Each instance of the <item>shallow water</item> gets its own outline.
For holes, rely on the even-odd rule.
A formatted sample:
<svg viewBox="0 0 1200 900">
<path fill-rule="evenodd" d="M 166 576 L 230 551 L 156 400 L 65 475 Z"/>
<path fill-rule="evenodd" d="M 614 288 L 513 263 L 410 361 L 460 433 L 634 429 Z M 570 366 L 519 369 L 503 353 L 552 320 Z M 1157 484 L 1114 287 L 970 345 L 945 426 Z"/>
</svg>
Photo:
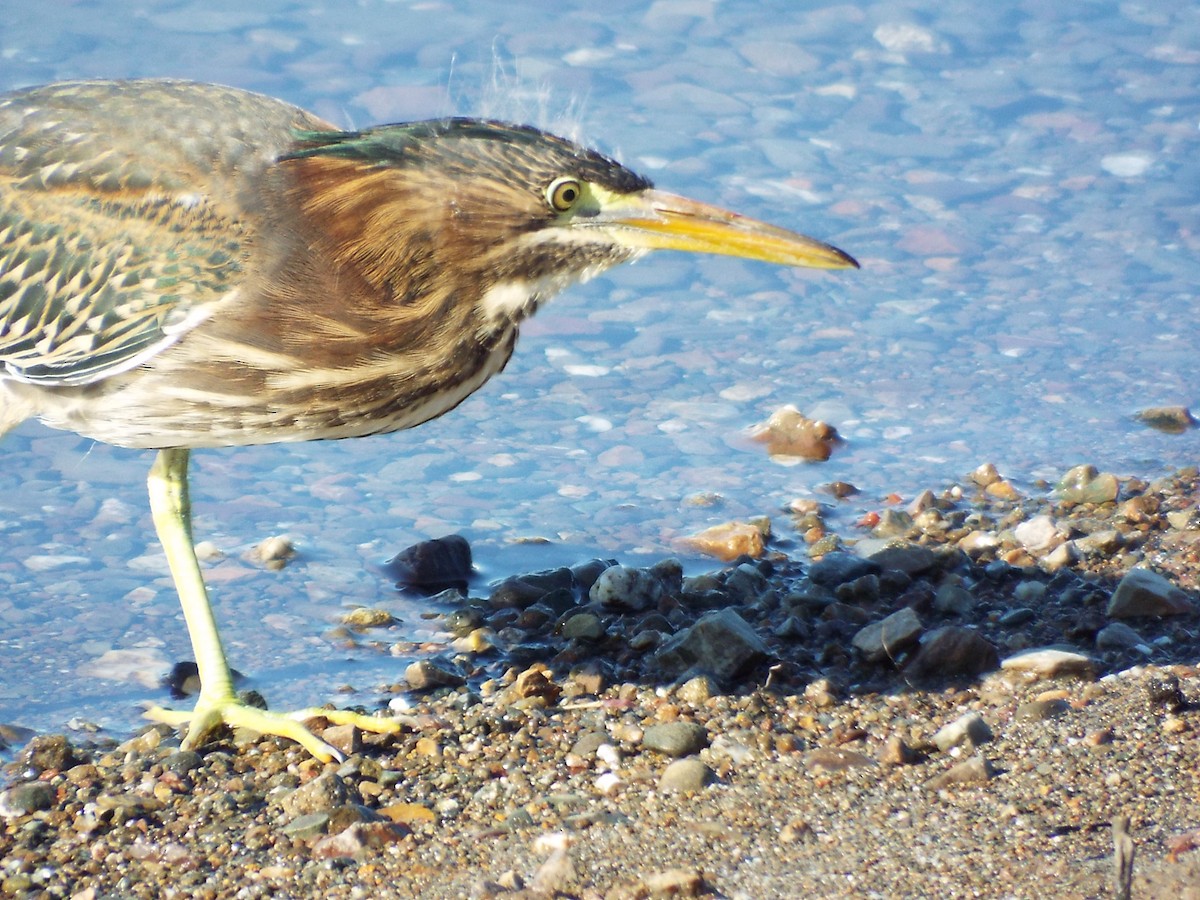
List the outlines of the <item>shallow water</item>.
<svg viewBox="0 0 1200 900">
<path fill-rule="evenodd" d="M 834 241 L 864 263 L 861 273 L 807 273 L 736 261 L 663 254 L 569 291 L 530 323 L 509 369 L 447 418 L 406 434 L 350 442 L 198 452 L 192 466 L 197 533 L 229 554 L 209 571 L 230 656 L 277 705 L 330 699 L 343 683 L 362 690 L 398 679 L 405 661 L 324 637 L 345 606 L 388 606 L 405 622 L 388 640 L 428 637 L 420 603 L 399 596 L 373 567 L 413 541 L 458 530 L 472 541 L 484 585 L 489 578 L 603 554 L 634 561 L 678 553 L 676 538 L 729 518 L 768 513 L 786 538 L 785 504 L 837 479 L 862 489 L 838 514 L 845 523 L 886 496 L 945 486 L 986 460 L 1023 485 L 1085 461 L 1120 474 L 1151 475 L 1197 461 L 1197 432 L 1166 436 L 1132 418 L 1144 406 L 1195 403 L 1197 238 L 1200 8 L 1168 3 L 1013 4 L 996 11 L 953 0 L 929 11 L 894 2 L 829 5 L 684 1 L 537 4 L 184 2 L 151 5 L 105 1 L 7 10 L 0 40 L 0 89 L 76 77 L 170 76 L 219 81 L 284 97 L 347 127 L 454 113 L 528 120 L 595 144 L 655 178 L 659 185 Z M 119 731 L 130 726 L 134 704 L 160 691 L 85 674 L 107 650 L 138 651 L 131 670 L 145 678 L 191 651 L 152 531 L 142 486 L 150 455 L 113 449 L 26 423 L 0 447 L 0 654 L 0 720 L 58 728 L 75 713 Z M 836 426 L 849 442 L 827 463 L 787 467 L 771 462 L 745 431 L 787 402 Z M 291 535 L 302 555 L 281 573 L 265 573 L 239 559 L 248 546 L 276 532 Z M 722 499 L 712 507 L 688 499 L 708 492 Z"/>
</svg>

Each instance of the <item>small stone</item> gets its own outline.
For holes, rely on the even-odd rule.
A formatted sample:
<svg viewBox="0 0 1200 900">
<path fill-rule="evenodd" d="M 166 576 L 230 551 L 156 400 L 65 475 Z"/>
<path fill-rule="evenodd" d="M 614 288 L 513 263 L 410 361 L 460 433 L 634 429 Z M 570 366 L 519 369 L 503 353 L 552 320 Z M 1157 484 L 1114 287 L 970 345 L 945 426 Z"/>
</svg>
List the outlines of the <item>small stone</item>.
<svg viewBox="0 0 1200 900">
<path fill-rule="evenodd" d="M 1015 721 L 1029 721 L 1033 722 L 1050 720 L 1058 717 L 1069 711 L 1070 707 L 1066 701 L 1058 698 L 1038 699 L 1019 704 L 1016 709 L 1014 715 Z"/>
<path fill-rule="evenodd" d="M 872 528 L 871 533 L 874 537 L 882 539 L 901 537 L 908 534 L 913 526 L 913 519 L 905 512 L 893 509 L 884 509 L 879 515 L 879 522 Z"/>
<path fill-rule="evenodd" d="M 697 757 L 692 756 L 674 760 L 667 766 L 659 780 L 659 789 L 665 792 L 689 793 L 699 791 L 717 779 L 710 768 Z"/>
<path fill-rule="evenodd" d="M 970 556 L 975 557 L 994 551 L 999 547 L 1001 543 L 999 538 L 995 533 L 982 530 L 973 530 L 959 540 L 957 544 L 958 548 Z"/>
<path fill-rule="evenodd" d="M 1114 529 L 1105 529 L 1075 539 L 1074 543 L 1077 550 L 1084 556 L 1110 556 L 1119 551 L 1123 545 L 1121 533 Z"/>
<path fill-rule="evenodd" d="M 1192 427 L 1196 427 L 1197 422 L 1188 408 L 1180 406 L 1149 408 L 1139 411 L 1136 417 L 1145 424 L 1152 428 L 1171 434 L 1180 434 Z"/>
<path fill-rule="evenodd" d="M 974 596 L 953 576 L 949 576 L 938 588 L 934 597 L 934 608 L 939 612 L 947 613 L 963 617 L 969 615 L 975 604 Z"/>
<path fill-rule="evenodd" d="M 996 668 L 998 661 L 997 649 L 980 634 L 972 629 L 958 626 L 945 626 L 925 634 L 921 640 L 918 651 L 905 671 L 917 677 L 937 676 L 942 677 L 975 676 Z"/>
<path fill-rule="evenodd" d="M 1189 530 L 1192 518 L 1193 511 L 1185 509 L 1183 510 L 1173 510 L 1166 513 L 1165 517 L 1169 526 L 1176 531 L 1182 531 Z"/>
<path fill-rule="evenodd" d="M 810 461 L 825 461 L 830 457 L 834 449 L 842 443 L 836 429 L 824 422 L 807 418 L 794 405 L 786 405 L 775 411 L 766 422 L 756 425 L 751 432 L 751 438 L 765 444 L 771 458 L 796 459 Z"/>
<path fill-rule="evenodd" d="M 698 872 L 692 870 L 672 869 L 643 876 L 641 882 L 651 900 L 659 898 L 688 898 L 699 897 L 706 892 L 703 876 Z"/>
<path fill-rule="evenodd" d="M 589 592 L 589 601 L 605 608 L 627 611 L 642 611 L 656 607 L 664 594 L 662 582 L 646 570 L 618 565 L 605 569 L 597 578 Z"/>
<path fill-rule="evenodd" d="M 1013 591 L 1013 598 L 1022 603 L 1037 603 L 1043 600 L 1046 592 L 1046 585 L 1042 582 L 1030 580 L 1025 580 L 1016 585 Z"/>
<path fill-rule="evenodd" d="M 307 783 L 297 788 L 282 798 L 279 805 L 291 819 L 317 812 L 329 812 L 336 807 L 358 802 L 359 798 L 337 774 L 327 771 Z"/>
<path fill-rule="evenodd" d="M 181 750 L 172 753 L 162 761 L 164 769 L 181 778 L 189 775 L 203 765 L 203 758 L 200 753 L 192 750 Z"/>
<path fill-rule="evenodd" d="M 683 539 L 684 546 L 728 563 L 743 555 L 756 559 L 762 557 L 765 552 L 765 543 L 769 530 L 765 536 L 762 529 L 753 523 L 733 521 L 713 526 Z"/>
<path fill-rule="evenodd" d="M 668 640 L 656 654 L 655 659 L 662 668 L 673 675 L 678 675 L 698 665 L 721 680 L 728 680 L 767 657 L 767 648 L 755 630 L 734 610 L 727 608 L 706 613 L 690 627 L 679 632 Z"/>
<path fill-rule="evenodd" d="M 418 803 L 400 802 L 383 807 L 378 810 L 379 814 L 393 823 L 406 825 L 425 824 L 431 824 L 437 821 L 437 814 L 427 806 Z"/>
<path fill-rule="evenodd" d="M 882 765 L 889 766 L 911 765 L 917 762 L 920 756 L 899 735 L 891 735 L 879 752 L 879 761 Z"/>
<path fill-rule="evenodd" d="M 1101 474 L 1091 465 L 1081 465 L 1070 469 L 1056 487 L 1061 498 L 1064 502 L 1072 504 L 1099 504 L 1115 501 L 1119 493 L 1119 484 L 1115 476 L 1109 473 Z"/>
<path fill-rule="evenodd" d="M 16 785 L 0 793 L 0 818 L 16 818 L 51 808 L 55 801 L 56 793 L 54 788 L 46 782 L 29 782 Z"/>
<path fill-rule="evenodd" d="M 676 696 L 679 700 L 697 706 L 702 705 L 718 692 L 718 687 L 708 675 L 699 675 L 688 680 L 677 689 Z"/>
<path fill-rule="evenodd" d="M 1013 534 L 1017 541 L 1024 547 L 1032 553 L 1039 556 L 1048 553 L 1066 540 L 1068 535 L 1058 527 L 1049 515 L 1039 515 L 1022 522 L 1014 528 Z"/>
<path fill-rule="evenodd" d="M 939 729 L 932 737 L 932 741 L 940 751 L 945 752 L 960 744 L 966 743 L 971 747 L 976 747 L 993 739 L 993 733 L 979 712 L 970 712 Z"/>
<path fill-rule="evenodd" d="M 1032 609 L 1028 607 L 1018 607 L 1007 612 L 1000 616 L 998 622 L 1001 626 L 1010 627 L 1019 626 L 1036 618 L 1036 612 Z"/>
<path fill-rule="evenodd" d="M 1146 644 L 1143 638 L 1131 627 L 1121 622 L 1113 622 L 1099 631 L 1096 636 L 1096 645 L 1098 649 L 1112 649 L 1121 650 L 1137 648 Z"/>
<path fill-rule="evenodd" d="M 570 640 L 578 640 L 586 642 L 594 642 L 603 639 L 606 633 L 604 626 L 599 617 L 594 614 L 585 612 L 572 615 L 562 626 L 562 636 Z"/>
<path fill-rule="evenodd" d="M 283 824 L 280 829 L 281 833 L 293 839 L 308 841 L 325 834 L 328 829 L 330 818 L 329 814 L 325 812 L 315 812 L 299 816 Z"/>
<path fill-rule="evenodd" d="M 359 607 L 342 616 L 342 623 L 355 630 L 364 630 L 379 627 L 383 627 L 393 624 L 395 620 L 391 613 L 386 610 L 364 607 Z"/>
<path fill-rule="evenodd" d="M 931 790 L 941 790 L 952 787 L 987 783 L 995 774 L 995 770 L 987 760 L 977 755 L 957 764 L 926 782 L 926 787 Z"/>
<path fill-rule="evenodd" d="M 880 621 L 867 626 L 858 631 L 852 640 L 852 645 L 869 662 L 881 662 L 887 659 L 895 660 L 897 656 L 915 644 L 921 633 L 923 627 L 917 614 L 911 607 L 906 607 L 891 614 Z"/>
<path fill-rule="evenodd" d="M 871 767 L 878 766 L 877 762 L 866 755 L 857 751 L 835 748 L 823 747 L 807 752 L 803 757 L 803 763 L 807 771 L 814 773 L 827 772 L 839 772 L 854 768 Z"/>
<path fill-rule="evenodd" d="M 893 542 L 868 556 L 869 560 L 879 566 L 882 571 L 893 570 L 900 571 L 910 576 L 920 576 L 936 568 L 939 561 L 939 555 L 926 547 L 915 544 Z"/>
<path fill-rule="evenodd" d="M 870 606 L 880 599 L 880 586 L 879 577 L 874 574 L 868 574 L 836 586 L 835 595 L 842 602 L 865 606 Z"/>
<path fill-rule="evenodd" d="M 809 579 L 815 584 L 832 588 L 868 575 L 877 575 L 882 571 L 879 563 L 869 559 L 865 559 L 850 553 L 842 552 L 833 552 L 825 555 L 822 559 L 811 566 L 808 573 Z"/>
<path fill-rule="evenodd" d="M 320 839 L 312 846 L 311 853 L 314 858 L 327 859 L 359 856 L 404 839 L 411 833 L 409 829 L 386 821 L 354 823 L 339 833 Z"/>
<path fill-rule="evenodd" d="M 828 708 L 836 705 L 838 701 L 838 687 L 828 678 L 818 678 L 806 685 L 803 694 L 804 699 L 818 708 Z"/>
<path fill-rule="evenodd" d="M 22 754 L 23 763 L 36 772 L 53 771 L 64 771 L 79 762 L 72 745 L 64 735 L 39 735 L 32 738 Z"/>
<path fill-rule="evenodd" d="M 519 673 L 510 689 L 515 696 L 522 699 L 537 698 L 543 699 L 549 704 L 556 702 L 561 693 L 561 689 L 550 677 L 545 665 L 537 664 Z"/>
<path fill-rule="evenodd" d="M 993 463 L 988 462 L 982 464 L 973 471 L 969 476 L 972 482 L 981 488 L 985 488 L 989 485 L 1001 480 L 1001 476 Z"/>
<path fill-rule="evenodd" d="M 695 754 L 708 745 L 709 741 L 708 731 L 703 725 L 691 722 L 677 721 L 646 727 L 643 737 L 642 747 L 677 758 Z"/>
<path fill-rule="evenodd" d="M 425 691 L 441 687 L 457 687 L 465 683 L 466 679 L 462 674 L 446 666 L 430 660 L 418 660 L 406 666 L 404 678 L 410 690 Z"/>
<path fill-rule="evenodd" d="M 593 731 L 581 735 L 575 742 L 570 752 L 584 760 L 589 760 L 595 757 L 597 749 L 601 746 L 608 743 L 612 740 L 606 732 L 600 731 Z"/>
<path fill-rule="evenodd" d="M 1009 657 L 1001 662 L 1001 669 L 1021 673 L 1034 678 L 1076 678 L 1091 679 L 1095 677 L 1096 666 L 1094 661 L 1086 655 L 1050 647 L 1030 649 Z"/>
<path fill-rule="evenodd" d="M 346 758 L 360 752 L 362 748 L 361 731 L 358 727 L 349 724 L 332 725 L 324 729 L 321 734 L 321 738 L 342 753 Z"/>
<path fill-rule="evenodd" d="M 1161 575 L 1148 569 L 1135 568 L 1128 571 L 1116 588 L 1107 607 L 1107 615 L 1112 618 L 1127 618 L 1153 616 L 1188 615 L 1195 613 L 1195 607 L 1186 594 Z"/>
<path fill-rule="evenodd" d="M 1041 568 L 1048 572 L 1056 572 L 1070 565 L 1076 558 L 1074 541 L 1066 541 L 1042 557 L 1040 564 Z"/>
<path fill-rule="evenodd" d="M 296 552 L 293 544 L 287 536 L 280 535 L 266 538 L 258 544 L 254 551 L 254 557 L 269 569 L 275 570 L 282 569 L 290 559 L 294 557 Z"/>
<path fill-rule="evenodd" d="M 766 578 L 754 564 L 742 564 L 730 571 L 725 581 L 725 589 L 742 603 L 750 603 L 757 599 L 767 587 L 768 583 Z"/>
<path fill-rule="evenodd" d="M 1013 501 L 1021 499 L 1020 493 L 1010 481 L 1003 479 L 986 486 L 984 490 L 985 494 L 991 498 L 1003 501 Z"/>
<path fill-rule="evenodd" d="M 534 897 L 551 897 L 560 895 L 567 884 L 576 878 L 576 870 L 568 847 L 560 846 L 552 851 L 546 861 L 540 865 L 530 881 L 530 891 Z"/>
<path fill-rule="evenodd" d="M 1146 681 L 1147 694 L 1151 707 L 1165 709 L 1166 712 L 1174 714 L 1183 708 L 1186 704 L 1186 699 L 1183 695 L 1178 677 L 1170 673 L 1154 673 Z"/>
<path fill-rule="evenodd" d="M 416 544 L 402 551 L 385 564 L 385 569 L 398 583 L 429 590 L 460 586 L 464 589 L 472 570 L 472 561 L 469 543 L 461 535 L 454 534 Z"/>
</svg>

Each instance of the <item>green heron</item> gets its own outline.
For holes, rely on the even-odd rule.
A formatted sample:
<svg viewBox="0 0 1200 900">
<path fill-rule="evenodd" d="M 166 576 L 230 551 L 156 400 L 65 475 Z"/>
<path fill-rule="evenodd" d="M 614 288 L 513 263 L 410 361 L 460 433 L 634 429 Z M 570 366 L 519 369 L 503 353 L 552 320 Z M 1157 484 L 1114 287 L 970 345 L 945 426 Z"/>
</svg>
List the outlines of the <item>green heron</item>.
<svg viewBox="0 0 1200 900">
<path fill-rule="evenodd" d="M 282 101 L 222 86 L 163 80 L 64 82 L 0 96 L 0 434 L 27 418 L 119 446 L 158 450 L 148 481 L 153 520 L 178 590 L 202 684 L 193 712 L 150 710 L 151 718 L 188 727 L 184 746 L 196 746 L 220 723 L 293 739 L 326 762 L 337 752 L 301 723 L 314 714 L 380 731 L 395 727 L 386 719 L 345 712 L 310 709 L 284 715 L 251 708 L 237 698 L 192 541 L 187 471 L 190 448 L 358 437 L 413 427 L 450 411 L 506 365 L 523 320 L 560 289 L 657 248 L 727 254 L 792 266 L 856 268 L 850 255 L 819 241 L 652 188 L 652 182 L 598 153 L 531 127 L 458 117 L 346 132 Z"/>
</svg>

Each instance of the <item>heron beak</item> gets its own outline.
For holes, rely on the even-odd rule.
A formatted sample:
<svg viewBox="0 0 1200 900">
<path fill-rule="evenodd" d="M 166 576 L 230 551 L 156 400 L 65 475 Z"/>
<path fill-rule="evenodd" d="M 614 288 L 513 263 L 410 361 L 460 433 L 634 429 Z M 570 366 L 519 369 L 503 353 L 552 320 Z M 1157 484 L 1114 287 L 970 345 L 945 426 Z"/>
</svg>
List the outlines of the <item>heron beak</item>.
<svg viewBox="0 0 1200 900">
<path fill-rule="evenodd" d="M 729 255 L 790 266 L 832 269 L 859 268 L 858 262 L 848 254 L 824 242 L 707 204 L 657 190 L 646 190 L 639 193 L 623 197 L 600 213 L 599 222 L 609 227 L 617 239 L 628 246 L 644 249 L 672 249 L 692 252 Z"/>
</svg>

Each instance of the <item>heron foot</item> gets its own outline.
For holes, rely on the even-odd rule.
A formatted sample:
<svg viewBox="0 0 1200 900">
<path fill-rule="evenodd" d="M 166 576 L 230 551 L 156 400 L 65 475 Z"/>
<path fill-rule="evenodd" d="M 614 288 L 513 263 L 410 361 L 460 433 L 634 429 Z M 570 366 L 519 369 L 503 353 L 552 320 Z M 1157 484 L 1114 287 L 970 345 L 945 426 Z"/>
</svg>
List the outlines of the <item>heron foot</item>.
<svg viewBox="0 0 1200 900">
<path fill-rule="evenodd" d="M 187 732 L 181 747 L 194 750 L 202 745 L 208 734 L 222 725 L 232 728 L 242 728 L 262 734 L 279 736 L 299 743 L 320 762 L 345 761 L 342 753 L 315 735 L 304 723 L 308 719 L 323 718 L 336 725 L 353 725 L 363 730 L 378 733 L 395 733 L 402 727 L 397 720 L 343 710 L 314 707 L 287 713 L 278 713 L 251 706 L 233 696 L 212 699 L 201 696 L 193 710 L 183 711 L 154 707 L 146 711 L 146 718 L 177 727 L 187 725 Z"/>
</svg>

